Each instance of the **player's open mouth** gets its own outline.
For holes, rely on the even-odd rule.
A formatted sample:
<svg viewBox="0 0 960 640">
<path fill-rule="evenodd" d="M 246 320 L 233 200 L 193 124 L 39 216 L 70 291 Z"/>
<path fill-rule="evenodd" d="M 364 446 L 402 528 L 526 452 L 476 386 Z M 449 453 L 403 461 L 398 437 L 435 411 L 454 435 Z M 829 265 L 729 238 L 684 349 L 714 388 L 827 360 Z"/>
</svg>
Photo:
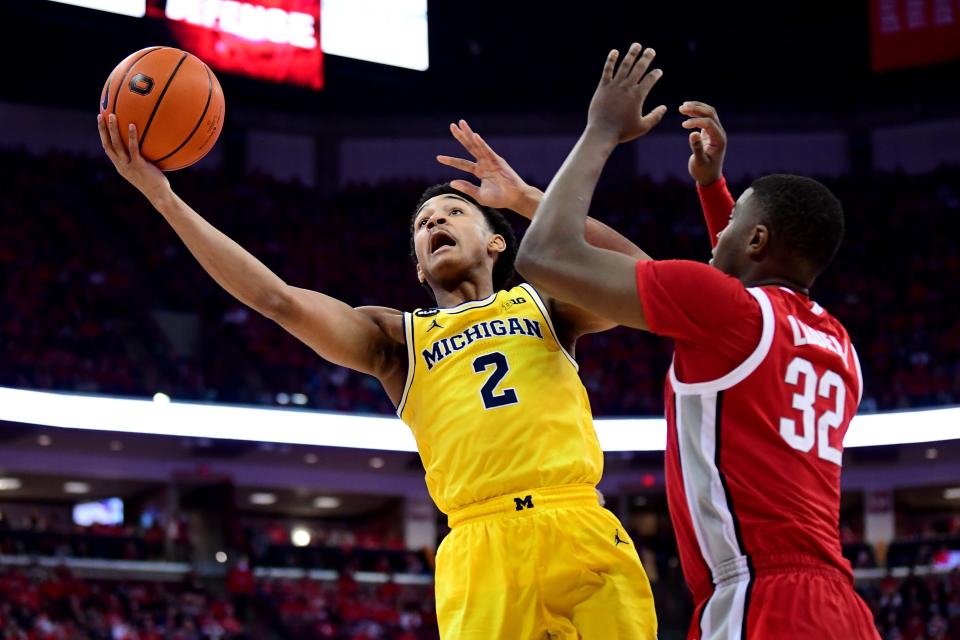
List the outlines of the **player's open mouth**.
<svg viewBox="0 0 960 640">
<path fill-rule="evenodd" d="M 435 254 L 441 249 L 445 247 L 451 247 L 456 245 L 456 242 L 450 234 L 444 231 L 435 231 L 430 238 L 430 246 L 431 254 Z"/>
</svg>

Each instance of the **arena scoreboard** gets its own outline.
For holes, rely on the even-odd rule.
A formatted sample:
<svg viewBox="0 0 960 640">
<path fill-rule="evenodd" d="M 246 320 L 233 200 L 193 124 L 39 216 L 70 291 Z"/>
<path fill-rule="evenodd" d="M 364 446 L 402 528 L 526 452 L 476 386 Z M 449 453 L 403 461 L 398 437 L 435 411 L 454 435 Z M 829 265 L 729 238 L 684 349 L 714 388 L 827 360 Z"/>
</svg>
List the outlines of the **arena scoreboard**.
<svg viewBox="0 0 960 640">
<path fill-rule="evenodd" d="M 429 56 L 426 0 L 49 0 L 56 3 L 72 5 L 140 19 L 166 22 L 175 45 L 196 55 L 218 70 L 267 81 L 321 89 L 324 83 L 323 55 L 332 55 L 421 71 L 429 67 Z"/>
</svg>

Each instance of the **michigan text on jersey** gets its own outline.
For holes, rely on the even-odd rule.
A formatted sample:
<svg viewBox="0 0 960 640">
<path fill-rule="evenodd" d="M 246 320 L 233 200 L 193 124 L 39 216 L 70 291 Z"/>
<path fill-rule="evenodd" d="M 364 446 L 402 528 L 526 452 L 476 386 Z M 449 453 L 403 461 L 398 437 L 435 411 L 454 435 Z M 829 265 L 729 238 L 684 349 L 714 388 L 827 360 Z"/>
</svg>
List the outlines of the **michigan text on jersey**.
<svg viewBox="0 0 960 640">
<path fill-rule="evenodd" d="M 540 324 L 537 320 L 523 318 L 509 317 L 511 318 L 479 322 L 460 333 L 434 341 L 428 349 L 424 349 L 421 354 L 428 370 L 432 369 L 436 364 L 452 353 L 459 351 L 476 341 L 498 336 L 515 335 L 544 339 Z"/>
</svg>

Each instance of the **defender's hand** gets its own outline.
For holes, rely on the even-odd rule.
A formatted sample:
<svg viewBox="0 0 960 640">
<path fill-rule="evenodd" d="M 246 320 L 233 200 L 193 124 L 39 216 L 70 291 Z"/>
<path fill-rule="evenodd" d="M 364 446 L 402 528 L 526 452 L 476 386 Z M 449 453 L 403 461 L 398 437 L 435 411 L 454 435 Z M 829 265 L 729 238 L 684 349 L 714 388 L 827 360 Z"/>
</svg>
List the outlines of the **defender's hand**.
<svg viewBox="0 0 960 640">
<path fill-rule="evenodd" d="M 727 143 L 727 136 L 720 122 L 715 108 L 702 102 L 690 101 L 682 104 L 679 109 L 680 113 L 688 117 L 681 125 L 687 129 L 699 129 L 690 133 L 689 142 L 692 152 L 688 164 L 689 173 L 700 186 L 706 186 L 722 178 L 723 164 Z"/>
<path fill-rule="evenodd" d="M 98 129 L 103 148 L 120 175 L 124 178 L 151 200 L 169 189 L 169 182 L 163 172 L 140 155 L 137 134 L 135 125 L 131 124 L 124 143 L 115 114 L 109 114 L 108 118 L 98 115 Z"/>
<path fill-rule="evenodd" d="M 471 129 L 466 121 L 461 119 L 458 124 L 450 124 L 450 131 L 454 137 L 474 159 L 474 161 L 442 155 L 437 156 L 437 162 L 471 174 L 480 180 L 479 187 L 466 180 L 451 180 L 452 187 L 476 199 L 481 205 L 497 208 L 504 208 L 523 213 L 531 198 L 539 200 L 540 192 L 526 183 L 503 158 L 498 155 L 480 136 Z"/>
<path fill-rule="evenodd" d="M 647 71 L 655 56 L 655 50 L 648 48 L 640 55 L 643 48 L 639 43 L 634 42 L 615 71 L 619 52 L 613 49 L 608 55 L 599 84 L 592 99 L 588 113 L 588 127 L 603 131 L 616 136 L 617 141 L 621 143 L 630 141 L 646 134 L 661 121 L 667 110 L 665 106 L 659 106 L 644 117 L 643 110 L 644 101 L 653 87 L 663 74 L 659 68 Z"/>
</svg>

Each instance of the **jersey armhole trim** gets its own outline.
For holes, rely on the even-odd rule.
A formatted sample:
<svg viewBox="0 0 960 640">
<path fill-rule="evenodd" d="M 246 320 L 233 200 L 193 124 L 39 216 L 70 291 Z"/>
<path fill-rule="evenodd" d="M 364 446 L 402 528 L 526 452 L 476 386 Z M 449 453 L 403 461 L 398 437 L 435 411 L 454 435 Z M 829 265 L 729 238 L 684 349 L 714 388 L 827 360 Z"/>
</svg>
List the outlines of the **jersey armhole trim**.
<svg viewBox="0 0 960 640">
<path fill-rule="evenodd" d="M 408 363 L 407 368 L 407 375 L 402 395 L 397 407 L 396 415 L 402 419 L 402 415 L 414 377 L 416 363 L 413 334 L 413 315 L 408 312 L 404 312 L 403 316 L 405 340 L 406 342 Z"/>
<path fill-rule="evenodd" d="M 551 334 L 559 349 L 572 365 L 577 372 L 579 372 L 579 365 L 570 353 L 564 347 L 560 342 L 553 324 L 552 319 L 542 299 L 533 287 L 527 283 L 522 283 L 517 285 L 529 293 L 531 297 L 546 321 Z"/>
<path fill-rule="evenodd" d="M 863 390 L 863 376 L 860 361 L 856 350 L 851 340 L 849 342 L 850 349 L 855 366 L 855 369 L 858 381 L 858 406 L 862 402 Z"/>
<path fill-rule="evenodd" d="M 669 371 L 669 379 L 677 395 L 698 395 L 714 393 L 730 388 L 741 382 L 758 368 L 768 354 L 773 341 L 775 330 L 775 319 L 772 305 L 766 293 L 759 286 L 745 289 L 759 302 L 762 321 L 762 329 L 759 342 L 755 350 L 739 365 L 731 371 L 723 376 L 714 380 L 697 383 L 682 383 L 676 377 L 675 366 L 672 361 Z"/>
</svg>

